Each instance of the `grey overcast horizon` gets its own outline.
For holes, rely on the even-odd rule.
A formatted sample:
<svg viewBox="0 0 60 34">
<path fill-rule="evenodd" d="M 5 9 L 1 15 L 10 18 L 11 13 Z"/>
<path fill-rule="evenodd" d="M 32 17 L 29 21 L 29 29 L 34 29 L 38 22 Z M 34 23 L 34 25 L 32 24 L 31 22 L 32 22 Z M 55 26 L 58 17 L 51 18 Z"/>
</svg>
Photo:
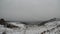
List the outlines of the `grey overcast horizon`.
<svg viewBox="0 0 60 34">
<path fill-rule="evenodd" d="M 5 20 L 16 21 L 35 21 L 46 20 L 56 17 L 56 18 L 60 18 L 60 6 L 59 2 L 60 0 L 0 0 L 0 18 L 4 18 Z"/>
</svg>

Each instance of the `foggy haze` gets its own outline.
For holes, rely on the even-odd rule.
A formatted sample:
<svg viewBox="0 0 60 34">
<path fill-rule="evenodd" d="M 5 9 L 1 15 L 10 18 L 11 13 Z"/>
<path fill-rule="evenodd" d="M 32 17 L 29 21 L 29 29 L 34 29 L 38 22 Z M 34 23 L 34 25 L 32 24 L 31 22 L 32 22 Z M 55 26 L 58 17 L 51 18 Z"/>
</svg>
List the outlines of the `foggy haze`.
<svg viewBox="0 0 60 34">
<path fill-rule="evenodd" d="M 33 21 L 46 20 L 50 19 L 55 17 L 60 18 L 59 4 L 59 0 L 0 0 L 0 18 L 4 18 L 5 20 L 18 21 Z"/>
</svg>

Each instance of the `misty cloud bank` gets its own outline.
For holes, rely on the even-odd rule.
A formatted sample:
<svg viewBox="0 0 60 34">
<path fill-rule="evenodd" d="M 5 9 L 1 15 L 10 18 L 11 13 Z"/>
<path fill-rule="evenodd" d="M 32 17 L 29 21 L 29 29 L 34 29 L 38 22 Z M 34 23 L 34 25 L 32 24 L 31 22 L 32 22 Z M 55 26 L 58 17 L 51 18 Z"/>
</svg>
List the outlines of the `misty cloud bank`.
<svg viewBox="0 0 60 34">
<path fill-rule="evenodd" d="M 58 17 L 60 17 L 59 13 L 60 15 L 59 8 L 59 4 L 58 0 L 0 0 L 0 18 L 3 18 L 7 20 L 16 21 L 33 21 L 46 20 L 56 17 L 60 18 Z"/>
</svg>

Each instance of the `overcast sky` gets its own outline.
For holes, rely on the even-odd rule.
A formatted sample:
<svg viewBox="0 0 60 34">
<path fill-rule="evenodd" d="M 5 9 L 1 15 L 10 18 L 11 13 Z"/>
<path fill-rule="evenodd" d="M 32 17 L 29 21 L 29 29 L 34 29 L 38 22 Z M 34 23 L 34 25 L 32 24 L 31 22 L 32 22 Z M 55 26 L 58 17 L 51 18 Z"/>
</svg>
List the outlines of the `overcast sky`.
<svg viewBox="0 0 60 34">
<path fill-rule="evenodd" d="M 0 0 L 0 18 L 4 18 L 4 19 L 8 20 L 21 21 L 21 20 L 24 21 L 34 21 L 43 20 L 47 20 L 51 18 L 58 17 L 59 19 L 60 15 L 59 4 L 59 0 Z"/>
</svg>

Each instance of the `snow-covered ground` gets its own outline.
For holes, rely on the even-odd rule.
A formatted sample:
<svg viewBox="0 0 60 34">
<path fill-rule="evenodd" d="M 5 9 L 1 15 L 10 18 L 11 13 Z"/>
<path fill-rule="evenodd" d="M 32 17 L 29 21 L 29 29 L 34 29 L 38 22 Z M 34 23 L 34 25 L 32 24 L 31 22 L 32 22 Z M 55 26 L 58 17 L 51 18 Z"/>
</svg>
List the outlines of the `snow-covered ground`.
<svg viewBox="0 0 60 34">
<path fill-rule="evenodd" d="M 6 34 L 43 34 L 41 33 L 48 34 L 60 34 L 60 27 L 56 27 L 59 25 L 60 25 L 60 21 L 53 21 L 55 22 L 51 22 L 44 24 L 46 25 L 41 26 L 33 25 L 26 25 L 22 24 L 10 23 L 16 25 L 20 27 L 21 27 L 21 29 L 13 28 L 14 29 L 6 28 L 2 25 L 0 25 L 0 34 L 2 34 L 5 30 Z M 26 29 L 26 27 L 27 27 L 27 28 Z M 44 33 L 44 31 L 45 31 L 45 32 Z"/>
</svg>

